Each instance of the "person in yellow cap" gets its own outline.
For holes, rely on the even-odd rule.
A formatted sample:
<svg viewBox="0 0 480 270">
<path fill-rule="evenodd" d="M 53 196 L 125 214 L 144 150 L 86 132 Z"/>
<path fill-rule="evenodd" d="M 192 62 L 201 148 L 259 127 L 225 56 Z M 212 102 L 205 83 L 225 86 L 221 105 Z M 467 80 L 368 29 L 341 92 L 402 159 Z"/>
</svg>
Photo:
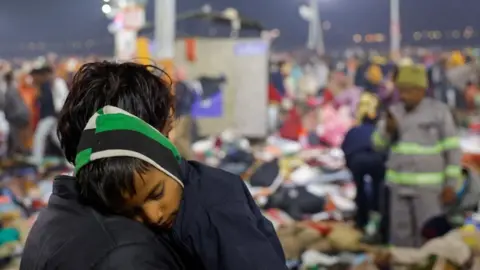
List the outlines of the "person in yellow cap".
<svg viewBox="0 0 480 270">
<path fill-rule="evenodd" d="M 463 54 L 459 51 L 453 51 L 448 61 L 448 66 L 449 68 L 453 68 L 464 65 L 465 63 L 465 58 Z"/>
<path fill-rule="evenodd" d="M 377 93 L 379 88 L 384 80 L 384 76 L 383 72 L 382 67 L 378 62 L 371 62 L 366 71 L 365 74 L 366 81 L 365 90 L 375 93 Z"/>
<path fill-rule="evenodd" d="M 387 163 L 386 181 L 390 191 L 390 241 L 392 245 L 408 247 L 419 247 L 422 243 L 420 231 L 424 223 L 432 217 L 442 214 L 443 204 L 452 204 L 455 198 L 455 189 L 462 178 L 460 163 L 461 156 L 456 126 L 449 108 L 439 101 L 426 97 L 427 75 L 424 67 L 416 65 L 401 66 L 395 79 L 396 86 L 399 90 L 401 102 L 391 106 L 379 122 L 375 131 L 372 136 L 372 141 L 375 148 L 379 150 L 389 149 L 390 153 Z"/>
</svg>

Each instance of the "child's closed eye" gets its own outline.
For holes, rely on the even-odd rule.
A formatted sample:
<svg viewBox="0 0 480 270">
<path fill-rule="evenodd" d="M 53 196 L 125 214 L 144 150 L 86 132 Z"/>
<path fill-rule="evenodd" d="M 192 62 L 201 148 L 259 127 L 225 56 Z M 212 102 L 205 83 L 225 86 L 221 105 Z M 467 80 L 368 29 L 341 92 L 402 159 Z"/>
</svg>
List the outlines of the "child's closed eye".
<svg viewBox="0 0 480 270">
<path fill-rule="evenodd" d="M 149 200 L 157 200 L 162 198 L 164 194 L 164 187 L 163 185 L 159 185 L 154 189 L 152 191 L 147 198 Z"/>
</svg>

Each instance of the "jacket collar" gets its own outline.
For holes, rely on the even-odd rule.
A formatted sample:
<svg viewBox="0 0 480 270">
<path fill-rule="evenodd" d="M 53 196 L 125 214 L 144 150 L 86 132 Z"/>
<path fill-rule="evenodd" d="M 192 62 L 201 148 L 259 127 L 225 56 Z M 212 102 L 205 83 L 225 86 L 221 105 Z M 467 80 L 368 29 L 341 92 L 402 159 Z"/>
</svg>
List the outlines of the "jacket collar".
<svg viewBox="0 0 480 270">
<path fill-rule="evenodd" d="M 53 185 L 53 195 L 55 195 L 61 197 L 65 199 L 76 199 L 78 198 L 80 194 L 77 183 L 75 177 L 66 175 L 60 175 L 55 178 Z"/>
</svg>

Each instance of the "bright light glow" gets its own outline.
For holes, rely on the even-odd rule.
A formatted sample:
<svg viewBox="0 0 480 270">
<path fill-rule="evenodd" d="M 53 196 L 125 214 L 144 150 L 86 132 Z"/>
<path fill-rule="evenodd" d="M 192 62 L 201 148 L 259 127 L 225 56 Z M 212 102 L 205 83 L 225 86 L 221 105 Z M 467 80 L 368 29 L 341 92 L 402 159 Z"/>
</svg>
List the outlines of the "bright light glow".
<svg viewBox="0 0 480 270">
<path fill-rule="evenodd" d="M 416 41 L 417 39 L 417 41 L 421 39 L 422 37 L 422 33 L 420 32 L 415 32 L 413 36 Z"/>
<path fill-rule="evenodd" d="M 102 7 L 102 12 L 106 14 L 109 14 L 112 10 L 111 6 L 107 4 L 104 4 Z"/>
<path fill-rule="evenodd" d="M 442 38 L 442 32 L 438 31 L 434 31 L 432 34 L 433 38 L 434 39 L 438 40 Z"/>
<path fill-rule="evenodd" d="M 212 12 L 212 8 L 211 5 L 207 4 L 206 4 L 204 5 L 203 5 L 201 9 L 203 11 L 201 12 L 208 13 Z"/>
<path fill-rule="evenodd" d="M 109 3 L 111 1 L 109 0 L 104 0 L 105 3 Z"/>
<path fill-rule="evenodd" d="M 382 34 L 376 34 L 375 37 L 375 41 L 378 42 L 384 42 L 385 40 L 385 36 Z"/>
<path fill-rule="evenodd" d="M 474 33 L 474 32 L 473 28 L 469 26 L 470 27 L 466 27 L 464 31 L 464 38 L 468 39 L 472 37 Z"/>
<path fill-rule="evenodd" d="M 298 9 L 300 15 L 304 20 L 309 21 L 313 18 L 313 13 L 310 7 L 306 6 L 307 5 L 303 5 L 299 7 L 299 11 Z"/>
<path fill-rule="evenodd" d="M 364 40 L 368 43 L 377 43 L 384 42 L 385 40 L 385 36 L 383 34 L 379 33 L 375 33 L 373 34 L 369 34 L 365 35 L 365 36 Z"/>
<path fill-rule="evenodd" d="M 356 43 L 361 43 L 363 38 L 362 37 L 360 34 L 357 34 L 353 36 L 353 41 Z"/>
</svg>

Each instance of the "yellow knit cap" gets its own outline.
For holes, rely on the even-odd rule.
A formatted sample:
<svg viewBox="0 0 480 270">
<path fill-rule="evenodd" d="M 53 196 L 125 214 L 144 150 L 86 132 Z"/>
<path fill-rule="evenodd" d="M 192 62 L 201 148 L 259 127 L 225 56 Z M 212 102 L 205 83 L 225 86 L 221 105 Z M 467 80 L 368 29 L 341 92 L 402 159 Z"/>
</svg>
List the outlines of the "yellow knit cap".
<svg viewBox="0 0 480 270">
<path fill-rule="evenodd" d="M 399 67 L 398 74 L 395 83 L 397 87 L 407 86 L 412 87 L 427 88 L 428 86 L 426 69 L 420 65 L 411 65 Z"/>
</svg>

